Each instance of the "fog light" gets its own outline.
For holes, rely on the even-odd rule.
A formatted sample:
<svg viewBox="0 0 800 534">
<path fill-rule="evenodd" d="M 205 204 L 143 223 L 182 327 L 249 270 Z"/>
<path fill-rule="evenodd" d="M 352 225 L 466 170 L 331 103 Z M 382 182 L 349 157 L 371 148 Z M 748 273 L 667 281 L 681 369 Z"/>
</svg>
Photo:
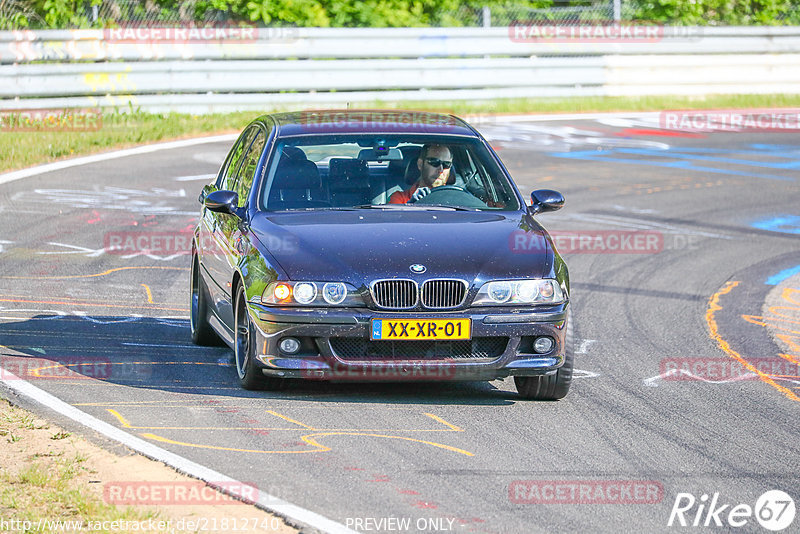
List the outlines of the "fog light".
<svg viewBox="0 0 800 534">
<path fill-rule="evenodd" d="M 546 337 L 539 337 L 535 339 L 533 347 L 536 353 L 543 354 L 551 351 L 554 345 L 554 341 L 552 338 L 544 336 Z"/>
<path fill-rule="evenodd" d="M 297 353 L 300 349 L 300 341 L 297 339 L 292 337 L 288 337 L 282 339 L 279 344 L 279 347 L 281 351 L 287 354 L 293 354 Z"/>
</svg>

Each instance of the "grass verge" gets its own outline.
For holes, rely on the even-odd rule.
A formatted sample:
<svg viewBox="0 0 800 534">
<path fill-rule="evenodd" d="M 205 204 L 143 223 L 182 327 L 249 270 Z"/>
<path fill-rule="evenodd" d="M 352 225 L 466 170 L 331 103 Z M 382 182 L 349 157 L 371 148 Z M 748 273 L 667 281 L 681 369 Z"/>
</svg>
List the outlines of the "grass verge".
<svg viewBox="0 0 800 534">
<path fill-rule="evenodd" d="M 194 115 L 174 113 L 158 114 L 139 112 L 121 113 L 105 112 L 102 118 L 102 127 L 96 131 L 60 132 L 56 131 L 38 132 L 0 131 L 0 173 L 70 157 L 100 152 L 110 149 L 180 138 L 239 131 L 260 112 L 246 111 L 224 114 Z M 359 108 L 413 109 L 453 113 L 457 115 L 482 114 L 608 112 L 673 110 L 678 109 L 763 108 L 800 107 L 800 95 L 712 95 L 700 97 L 601 97 L 530 99 L 506 99 L 490 101 L 452 102 L 432 102 L 384 101 L 354 104 Z M 280 111 L 266 108 L 262 112 Z"/>
<path fill-rule="evenodd" d="M 160 463 L 135 454 L 117 456 L 44 421 L 0 398 L 0 532 L 30 531 L 45 532 L 76 531 L 127 532 L 189 532 L 208 531 L 208 525 L 217 525 L 222 532 L 235 526 L 236 532 L 283 534 L 292 534 L 298 531 L 288 526 L 280 519 L 250 505 L 229 499 L 206 487 L 203 483 L 181 475 Z M 123 506 L 106 501 L 106 490 L 122 484 L 147 491 L 136 495 L 142 502 Z M 197 488 L 198 483 L 203 489 L 204 503 L 188 502 L 171 502 L 160 494 L 165 487 Z"/>
<path fill-rule="evenodd" d="M 0 471 L 0 517 L 35 524 L 42 518 L 64 521 L 80 520 L 111 521 L 125 520 L 140 521 L 158 517 L 156 512 L 137 510 L 131 507 L 121 508 L 106 504 L 98 497 L 76 483 L 79 474 L 91 472 L 91 466 L 87 462 L 87 457 L 79 451 L 66 451 L 59 447 L 49 447 L 46 451 L 38 451 L 31 454 L 22 462 L 3 462 Z M 0 404 L 0 440 L 7 442 L 2 444 L 3 448 L 16 443 L 22 448 L 31 447 L 31 437 L 36 435 L 41 439 L 45 435 L 33 431 L 48 431 L 50 441 L 57 441 L 69 438 L 70 434 L 58 429 L 51 430 L 48 423 L 38 420 L 30 413 L 14 407 L 4 400 Z"/>
</svg>

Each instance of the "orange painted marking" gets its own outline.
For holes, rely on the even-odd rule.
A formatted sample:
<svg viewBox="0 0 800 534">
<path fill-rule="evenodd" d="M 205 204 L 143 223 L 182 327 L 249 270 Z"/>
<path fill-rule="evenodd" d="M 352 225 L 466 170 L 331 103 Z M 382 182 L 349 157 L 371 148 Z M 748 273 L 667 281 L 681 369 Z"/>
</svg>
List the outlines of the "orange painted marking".
<svg viewBox="0 0 800 534">
<path fill-rule="evenodd" d="M 183 270 L 188 271 L 190 268 L 161 266 L 129 266 L 127 267 L 123 267 L 113 268 L 103 272 L 94 274 L 82 275 L 47 276 L 0 276 L 0 279 L 21 279 L 44 280 L 55 280 L 81 278 L 88 278 L 104 276 L 120 271 L 135 269 L 149 269 L 172 270 Z"/>
<path fill-rule="evenodd" d="M 770 376 L 764 373 L 759 370 L 738 353 L 732 349 L 729 343 L 720 336 L 715 316 L 716 312 L 723 309 L 719 302 L 720 297 L 729 293 L 741 283 L 738 281 L 732 281 L 727 283 L 709 299 L 706 315 L 706 319 L 710 336 L 726 354 L 740 363 L 751 372 L 757 375 L 759 379 L 770 385 L 782 393 L 791 400 L 800 402 L 800 397 L 789 389 L 776 383 Z"/>
<path fill-rule="evenodd" d="M 101 307 L 124 308 L 128 309 L 137 308 L 172 311 L 189 312 L 189 308 L 179 308 L 152 306 L 139 306 L 132 304 L 114 304 L 78 301 L 56 300 L 43 300 L 21 299 L 14 299 L 0 298 L 0 302 L 26 303 L 47 304 L 73 305 L 76 306 L 96 306 Z"/>
<path fill-rule="evenodd" d="M 150 288 L 147 284 L 141 283 L 143 284 L 139 284 L 145 289 L 147 298 L 147 302 L 151 304 L 154 304 L 152 293 Z"/>
<path fill-rule="evenodd" d="M 777 338 L 786 343 L 790 347 L 791 351 L 795 353 L 800 354 L 800 343 L 795 342 L 795 340 L 800 339 L 800 336 L 796 336 L 783 334 L 775 334 Z M 799 361 L 795 363 L 800 363 Z"/>
<path fill-rule="evenodd" d="M 782 292 L 782 298 L 788 302 L 800 306 L 800 289 L 790 288 L 785 288 Z"/>
</svg>

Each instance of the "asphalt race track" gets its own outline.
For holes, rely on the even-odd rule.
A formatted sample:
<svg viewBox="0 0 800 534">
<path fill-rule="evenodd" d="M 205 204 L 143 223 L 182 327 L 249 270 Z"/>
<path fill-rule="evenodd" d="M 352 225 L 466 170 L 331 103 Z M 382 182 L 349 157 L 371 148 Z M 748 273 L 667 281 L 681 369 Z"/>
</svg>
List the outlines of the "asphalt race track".
<svg viewBox="0 0 800 534">
<path fill-rule="evenodd" d="M 125 157 L 54 171 L 0 185 L 0 355 L 6 379 L 16 375 L 93 416 L 163 448 L 358 531 L 508 533 L 563 532 L 768 532 L 752 514 L 738 530 L 728 523 L 730 509 L 743 503 L 753 509 L 766 490 L 781 490 L 800 500 L 800 372 L 800 140 L 796 133 L 760 132 L 690 133 L 661 130 L 648 119 L 602 118 L 543 122 L 482 121 L 479 127 L 496 147 L 524 194 L 539 187 L 561 190 L 567 199 L 565 209 L 539 218 L 553 234 L 570 267 L 578 376 L 568 397 L 558 402 L 519 401 L 511 379 L 486 383 L 333 384 L 304 382 L 278 393 L 244 391 L 237 386 L 230 349 L 193 347 L 189 334 L 189 235 L 199 215 L 198 192 L 218 167 L 232 142 L 219 142 Z M 709 518 L 706 512 L 714 495 L 725 511 Z M 667 527 L 675 504 L 687 510 Z M 799 531 L 800 517 L 785 532 Z M 525 254 L 525 243 L 508 243 Z"/>
</svg>

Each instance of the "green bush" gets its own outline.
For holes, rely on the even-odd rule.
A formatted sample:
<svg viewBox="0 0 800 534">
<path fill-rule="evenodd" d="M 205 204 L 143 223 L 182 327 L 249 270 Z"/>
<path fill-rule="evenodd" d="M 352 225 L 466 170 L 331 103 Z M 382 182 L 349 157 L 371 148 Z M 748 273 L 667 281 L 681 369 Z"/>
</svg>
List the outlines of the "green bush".
<svg viewBox="0 0 800 534">
<path fill-rule="evenodd" d="M 194 0 L 190 2 L 175 0 L 120 1 L 105 19 L 97 21 L 91 19 L 91 7 L 109 4 L 109 0 L 0 0 L 0 29 L 37 28 L 70 28 L 113 25 L 138 20 L 175 22 L 193 20 L 200 22 L 225 20 L 244 21 L 270 26 L 325 27 L 404 27 L 427 26 L 476 26 L 482 23 L 481 9 L 487 5 L 491 10 L 493 25 L 498 26 L 534 18 L 532 9 L 544 9 L 554 6 L 554 0 Z M 624 19 L 674 25 L 759 25 L 800 24 L 800 0 L 622 0 Z M 591 0 L 562 0 L 557 2 L 558 8 L 588 6 L 586 11 L 557 10 L 534 13 L 537 20 L 566 20 L 599 21 L 607 19 L 611 1 L 600 4 Z"/>
<path fill-rule="evenodd" d="M 637 0 L 627 6 L 626 15 L 635 20 L 644 20 L 667 24 L 692 25 L 761 25 L 800 24 L 800 1 L 796 0 Z"/>
</svg>

